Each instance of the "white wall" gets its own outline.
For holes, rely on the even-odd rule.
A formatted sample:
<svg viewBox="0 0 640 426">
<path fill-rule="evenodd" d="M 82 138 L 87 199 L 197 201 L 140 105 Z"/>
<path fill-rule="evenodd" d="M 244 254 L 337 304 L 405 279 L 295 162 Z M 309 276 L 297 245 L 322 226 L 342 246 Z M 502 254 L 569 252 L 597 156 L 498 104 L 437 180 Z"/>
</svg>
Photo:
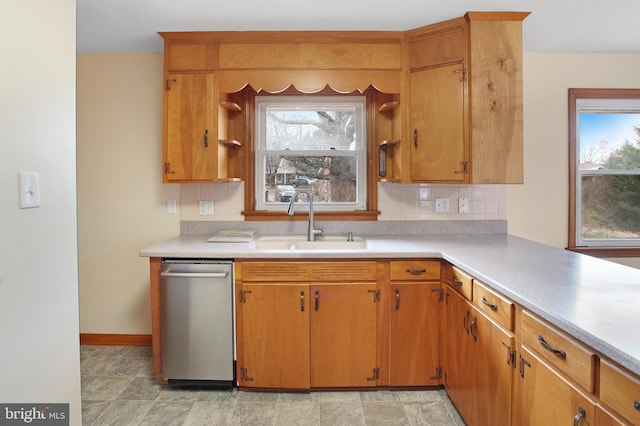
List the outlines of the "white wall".
<svg viewBox="0 0 640 426">
<path fill-rule="evenodd" d="M 23 0 L 3 2 L 0 8 L 0 145 L 2 149 L 0 156 L 0 310 L 0 363 L 1 367 L 0 398 L 1 403 L 70 403 L 71 424 L 81 424 L 78 324 L 78 295 L 76 227 L 75 85 L 76 11 L 75 0 Z M 18 208 L 18 172 L 40 172 L 41 208 L 23 209 Z"/>
<path fill-rule="evenodd" d="M 149 260 L 138 256 L 139 249 L 179 235 L 179 214 L 168 215 L 166 201 L 171 199 L 179 202 L 180 184 L 162 184 L 162 123 L 163 55 L 159 53 L 78 55 L 78 113 L 78 230 L 80 297 L 80 332 L 104 334 L 150 334 Z"/>
<path fill-rule="evenodd" d="M 568 242 L 568 88 L 640 88 L 640 54 L 533 54 L 524 54 L 524 139 L 525 177 L 523 185 L 507 186 L 507 204 L 509 233 L 558 247 L 566 247 Z M 616 261 L 640 268 L 640 258 L 616 259 Z"/>
</svg>

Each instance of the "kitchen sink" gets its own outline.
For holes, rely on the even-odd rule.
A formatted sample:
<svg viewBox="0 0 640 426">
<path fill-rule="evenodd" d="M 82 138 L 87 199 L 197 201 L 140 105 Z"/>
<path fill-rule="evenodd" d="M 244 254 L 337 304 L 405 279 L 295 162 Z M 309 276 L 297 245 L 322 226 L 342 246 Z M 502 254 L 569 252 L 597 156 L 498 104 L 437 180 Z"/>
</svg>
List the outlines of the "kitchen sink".
<svg viewBox="0 0 640 426">
<path fill-rule="evenodd" d="M 364 249 L 367 245 L 365 239 L 360 237 L 353 237 L 353 241 L 348 241 L 346 236 L 342 235 L 335 235 L 317 236 L 315 241 L 308 241 L 306 235 L 268 235 L 258 237 L 255 242 L 256 249 L 273 249 L 296 250 L 329 250 L 352 249 Z"/>
</svg>

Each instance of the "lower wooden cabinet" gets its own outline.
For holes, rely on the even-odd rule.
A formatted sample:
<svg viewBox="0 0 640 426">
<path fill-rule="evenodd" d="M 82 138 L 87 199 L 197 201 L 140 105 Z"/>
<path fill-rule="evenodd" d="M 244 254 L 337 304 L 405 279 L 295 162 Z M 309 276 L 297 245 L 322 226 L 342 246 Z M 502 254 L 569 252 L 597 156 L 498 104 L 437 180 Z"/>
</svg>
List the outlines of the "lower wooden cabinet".
<svg viewBox="0 0 640 426">
<path fill-rule="evenodd" d="M 389 365 L 389 386 L 435 386 L 440 384 L 441 372 L 439 336 L 440 330 L 440 282 L 434 283 L 414 282 L 416 283 L 394 283 L 390 285 L 388 309 L 389 315 L 390 340 L 389 345 L 390 360 Z"/>
<path fill-rule="evenodd" d="M 312 388 L 335 387 L 372 387 L 377 385 L 378 373 L 379 369 L 376 363 L 377 330 L 376 326 L 378 293 L 376 283 L 350 283 L 346 284 L 311 285 L 310 334 L 310 350 L 311 376 L 310 383 Z"/>
<path fill-rule="evenodd" d="M 446 323 L 443 341 L 444 351 L 445 387 L 451 399 L 468 425 L 511 425 L 512 376 L 515 345 L 513 336 L 488 318 L 455 290 L 448 286 L 445 289 L 445 316 Z"/>
<path fill-rule="evenodd" d="M 533 351 L 522 345 L 519 350 L 518 371 L 514 387 L 514 425 L 574 425 L 578 426 L 595 425 L 595 404 L 594 397 L 565 378 Z"/>
<path fill-rule="evenodd" d="M 238 380 L 241 386 L 261 388 L 308 389 L 310 385 L 309 314 L 309 286 L 305 284 L 288 283 L 284 285 L 261 283 L 243 285 L 240 294 L 242 306 L 241 330 L 242 340 L 242 360 L 238 369 Z"/>
</svg>

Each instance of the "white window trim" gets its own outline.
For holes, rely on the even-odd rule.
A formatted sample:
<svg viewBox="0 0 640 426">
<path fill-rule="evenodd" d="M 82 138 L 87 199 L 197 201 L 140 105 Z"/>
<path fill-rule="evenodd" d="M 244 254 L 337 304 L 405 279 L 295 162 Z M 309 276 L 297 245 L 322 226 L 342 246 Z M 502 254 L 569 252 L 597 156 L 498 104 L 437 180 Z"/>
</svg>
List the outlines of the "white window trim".
<svg viewBox="0 0 640 426">
<path fill-rule="evenodd" d="M 640 99 L 616 99 L 594 98 L 576 98 L 575 118 L 576 146 L 575 171 L 576 175 L 575 184 L 575 230 L 574 228 L 576 246 L 581 247 L 636 247 L 640 246 L 640 238 L 584 238 L 582 234 L 582 178 L 586 176 L 609 175 L 640 175 L 640 170 L 580 170 L 580 149 L 581 145 L 580 136 L 580 114 L 601 112 L 612 113 L 640 113 Z"/>
<path fill-rule="evenodd" d="M 267 202 L 262 196 L 265 186 L 265 165 L 263 159 L 266 152 L 272 155 L 291 155 L 292 151 L 266 151 L 265 140 L 266 125 L 264 121 L 266 107 L 276 104 L 307 105 L 316 105 L 321 104 L 329 109 L 333 105 L 342 105 L 347 104 L 355 106 L 358 126 L 356 130 L 357 139 L 355 151 L 331 151 L 331 157 L 343 156 L 348 157 L 355 157 L 357 162 L 357 178 L 356 203 L 320 203 L 314 204 L 314 211 L 339 211 L 343 212 L 362 211 L 367 210 L 367 174 L 366 96 L 315 96 L 301 95 L 299 96 L 256 96 L 255 100 L 256 106 L 256 132 L 255 166 L 256 210 L 267 211 L 286 211 L 288 203 L 281 203 Z M 311 156 L 325 156 L 329 153 L 325 150 L 304 150 L 304 155 Z"/>
</svg>

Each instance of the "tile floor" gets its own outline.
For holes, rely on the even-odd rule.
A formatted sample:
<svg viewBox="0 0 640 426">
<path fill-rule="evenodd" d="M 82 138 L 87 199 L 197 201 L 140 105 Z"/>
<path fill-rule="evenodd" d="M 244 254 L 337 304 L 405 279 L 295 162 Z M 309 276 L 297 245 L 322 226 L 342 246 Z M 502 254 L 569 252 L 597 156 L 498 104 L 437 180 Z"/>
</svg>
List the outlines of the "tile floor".
<svg viewBox="0 0 640 426">
<path fill-rule="evenodd" d="M 152 378 L 151 351 L 149 347 L 122 346 L 102 346 L 82 345 L 81 351 L 82 395 L 83 425 L 276 425 L 280 426 L 295 425 L 444 425 L 465 425 L 443 390 L 420 391 L 323 392 L 313 392 L 309 394 L 225 391 L 177 390 L 159 384 Z"/>
</svg>

